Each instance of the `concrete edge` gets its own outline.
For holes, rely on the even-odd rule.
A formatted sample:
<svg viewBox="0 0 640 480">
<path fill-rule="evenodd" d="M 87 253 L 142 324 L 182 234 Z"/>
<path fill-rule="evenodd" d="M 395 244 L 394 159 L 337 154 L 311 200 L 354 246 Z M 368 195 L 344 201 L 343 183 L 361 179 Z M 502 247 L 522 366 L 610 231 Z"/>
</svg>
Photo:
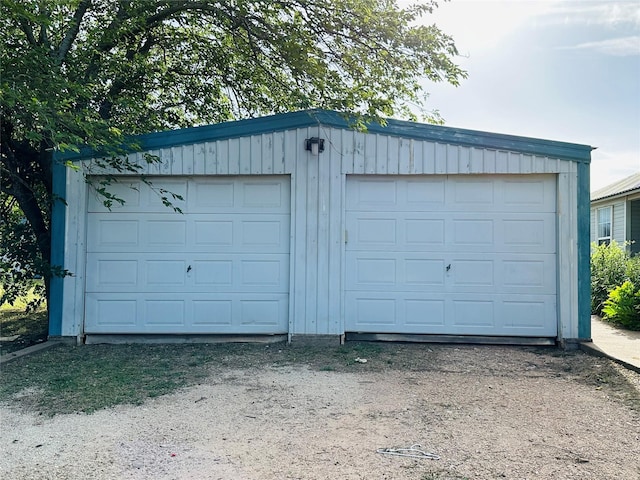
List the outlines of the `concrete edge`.
<svg viewBox="0 0 640 480">
<path fill-rule="evenodd" d="M 344 339 L 342 335 L 324 335 L 320 334 L 316 335 L 310 334 L 295 334 L 291 336 L 290 344 L 297 346 L 338 346 L 344 344 Z"/>
<path fill-rule="evenodd" d="M 608 354 L 599 348 L 592 342 L 580 342 L 580 350 L 581 350 L 590 355 L 598 357 L 606 358 L 613 361 L 626 368 L 640 374 L 640 367 L 634 365 L 612 356 Z"/>
<path fill-rule="evenodd" d="M 84 345 L 107 344 L 111 344 L 115 345 L 124 344 L 197 344 L 247 343 L 260 344 L 268 344 L 283 343 L 287 341 L 287 334 L 261 335 L 207 334 L 100 334 L 87 334 L 84 338 Z"/>
<path fill-rule="evenodd" d="M 46 341 L 14 352 L 5 354 L 0 357 L 0 365 L 2 365 L 22 357 L 45 350 L 61 344 L 69 344 L 69 342 L 61 339 L 50 339 Z"/>
</svg>

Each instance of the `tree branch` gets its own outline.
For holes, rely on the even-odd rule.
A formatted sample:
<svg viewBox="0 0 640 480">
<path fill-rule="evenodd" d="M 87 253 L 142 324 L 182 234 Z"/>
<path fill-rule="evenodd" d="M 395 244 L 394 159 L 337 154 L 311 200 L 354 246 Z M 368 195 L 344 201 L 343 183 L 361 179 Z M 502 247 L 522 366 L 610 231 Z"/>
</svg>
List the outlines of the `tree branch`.
<svg viewBox="0 0 640 480">
<path fill-rule="evenodd" d="M 34 46 L 38 43 L 37 42 L 35 38 L 31 24 L 25 19 L 20 19 L 19 23 L 21 29 L 25 34 L 29 43 Z"/>
<path fill-rule="evenodd" d="M 74 41 L 79 31 L 81 22 L 87 10 L 91 4 L 91 0 L 82 0 L 79 5 L 70 24 L 70 27 L 60 45 L 57 56 L 58 64 L 62 64 Z"/>
<path fill-rule="evenodd" d="M 38 43 L 43 46 L 50 52 L 50 44 L 47 33 L 47 28 L 46 30 L 47 23 L 46 21 L 42 21 L 40 26 L 39 37 Z M 48 11 L 44 13 L 46 17 L 50 17 L 50 12 Z"/>
<path fill-rule="evenodd" d="M 46 262 L 50 262 L 50 237 L 45 215 L 31 186 L 23 179 L 23 175 L 19 170 L 19 159 L 15 157 L 13 150 L 3 145 L 2 152 L 4 159 L 2 165 L 4 170 L 9 176 L 10 182 L 3 182 L 2 191 L 15 198 L 36 236 L 37 245 L 42 257 Z"/>
</svg>

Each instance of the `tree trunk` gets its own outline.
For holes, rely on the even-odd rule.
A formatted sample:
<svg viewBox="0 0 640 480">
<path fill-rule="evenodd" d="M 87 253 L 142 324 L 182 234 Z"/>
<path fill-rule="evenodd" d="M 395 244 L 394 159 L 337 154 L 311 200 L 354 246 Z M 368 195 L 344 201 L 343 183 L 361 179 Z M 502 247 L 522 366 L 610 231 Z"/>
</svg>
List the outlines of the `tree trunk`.
<svg viewBox="0 0 640 480">
<path fill-rule="evenodd" d="M 51 176 L 50 159 L 42 158 L 38 162 L 47 169 L 25 179 L 21 173 L 27 169 L 18 167 L 18 162 L 7 160 L 4 165 L 9 175 L 8 181 L 3 185 L 3 189 L 9 194 L 15 198 L 33 232 L 36 239 L 36 244 L 42 261 L 41 266 L 45 285 L 47 302 L 49 298 L 51 271 L 50 265 L 51 257 L 51 247 L 50 214 L 51 210 L 50 206 L 52 201 L 50 189 L 51 183 Z M 36 195 L 37 190 L 41 191 L 48 198 L 38 201 Z M 34 176 L 44 177 L 36 180 Z M 41 155 L 52 156 L 45 152 Z M 41 189 L 36 188 L 40 185 Z"/>
</svg>

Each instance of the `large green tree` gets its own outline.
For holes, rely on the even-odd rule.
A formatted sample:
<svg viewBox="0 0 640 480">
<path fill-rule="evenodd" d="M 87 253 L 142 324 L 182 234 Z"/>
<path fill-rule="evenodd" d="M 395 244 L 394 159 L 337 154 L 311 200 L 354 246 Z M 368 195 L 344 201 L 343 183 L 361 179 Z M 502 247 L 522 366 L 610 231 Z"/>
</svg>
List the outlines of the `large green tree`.
<svg viewBox="0 0 640 480">
<path fill-rule="evenodd" d="M 319 107 L 374 116 L 410 116 L 416 106 L 424 108 L 424 81 L 445 81 L 456 85 L 465 74 L 454 62 L 457 51 L 451 38 L 420 19 L 437 6 L 430 0 L 403 9 L 390 0 L 1 0 L 0 29 L 2 44 L 0 53 L 1 173 L 0 212 L 11 234 L 20 225 L 19 235 L 4 235 L 0 260 L 4 283 L 15 281 L 19 270 L 50 276 L 50 212 L 53 199 L 51 182 L 54 151 L 73 150 L 84 144 L 97 148 L 120 144 L 129 135 L 314 107 Z M 15 242 L 31 244 L 18 259 L 13 256 Z M 35 252 L 30 264 L 26 259 L 28 251 Z"/>
</svg>

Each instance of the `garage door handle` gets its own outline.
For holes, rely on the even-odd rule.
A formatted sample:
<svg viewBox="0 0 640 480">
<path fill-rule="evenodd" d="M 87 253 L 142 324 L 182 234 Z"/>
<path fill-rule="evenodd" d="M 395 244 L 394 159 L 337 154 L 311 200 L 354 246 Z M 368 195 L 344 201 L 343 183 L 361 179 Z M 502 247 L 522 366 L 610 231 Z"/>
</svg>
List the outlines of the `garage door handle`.
<svg viewBox="0 0 640 480">
<path fill-rule="evenodd" d="M 451 264 L 450 264 L 448 265 L 447 265 L 446 269 L 447 273 L 451 268 Z"/>
<path fill-rule="evenodd" d="M 188 274 L 192 269 L 191 265 L 189 265 L 186 271 Z"/>
</svg>

